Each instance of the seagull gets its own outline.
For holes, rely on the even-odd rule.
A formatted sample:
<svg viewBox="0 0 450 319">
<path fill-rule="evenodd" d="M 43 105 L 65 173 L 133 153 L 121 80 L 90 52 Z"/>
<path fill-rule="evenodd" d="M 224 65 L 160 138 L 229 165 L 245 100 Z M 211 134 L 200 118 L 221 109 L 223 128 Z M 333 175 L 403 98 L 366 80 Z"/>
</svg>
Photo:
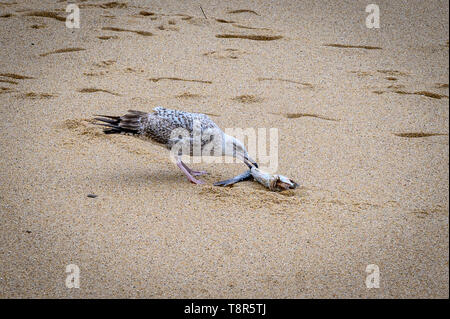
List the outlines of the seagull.
<svg viewBox="0 0 450 319">
<path fill-rule="evenodd" d="M 247 151 L 243 144 L 235 138 L 226 134 L 205 114 L 188 112 L 160 107 L 155 107 L 152 113 L 133 110 L 129 110 L 127 114 L 120 116 L 99 115 L 94 119 L 102 123 L 95 122 L 98 125 L 105 126 L 103 132 L 106 134 L 121 134 L 130 135 L 157 144 L 175 152 L 174 156 L 178 167 L 187 177 L 189 181 L 195 184 L 204 184 L 204 182 L 195 178 L 195 176 L 200 176 L 208 173 L 204 171 L 195 171 L 189 168 L 181 159 L 182 155 L 194 156 L 204 154 L 205 151 L 210 151 L 212 146 L 215 146 L 214 155 L 223 156 L 231 156 L 244 162 L 249 168 L 254 167 L 258 167 L 257 163 L 249 156 Z M 201 153 L 195 152 L 197 144 Z"/>
</svg>

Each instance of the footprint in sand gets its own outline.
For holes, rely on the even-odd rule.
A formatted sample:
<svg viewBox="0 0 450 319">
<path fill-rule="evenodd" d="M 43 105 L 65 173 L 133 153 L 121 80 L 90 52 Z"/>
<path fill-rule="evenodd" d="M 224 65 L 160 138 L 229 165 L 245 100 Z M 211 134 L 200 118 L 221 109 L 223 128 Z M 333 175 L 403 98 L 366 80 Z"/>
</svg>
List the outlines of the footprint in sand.
<svg viewBox="0 0 450 319">
<path fill-rule="evenodd" d="M 214 20 L 220 23 L 231 24 L 236 22 L 234 21 L 228 20 L 217 18 Z"/>
<path fill-rule="evenodd" d="M 226 49 L 217 51 L 212 51 L 204 53 L 203 56 L 211 57 L 217 59 L 238 59 L 238 58 L 246 53 L 247 52 L 243 51 L 237 49 L 230 48 Z"/>
<path fill-rule="evenodd" d="M 6 77 L 14 79 L 18 79 L 22 80 L 25 79 L 35 79 L 32 77 L 27 76 L 11 73 L 0 73 L 0 76 L 5 77 Z"/>
<path fill-rule="evenodd" d="M 75 52 L 87 50 L 83 48 L 63 48 L 65 49 L 60 49 L 53 51 L 40 54 L 40 56 L 44 57 L 49 55 L 56 54 L 72 52 Z"/>
<path fill-rule="evenodd" d="M 18 82 L 6 79 L 0 79 L 0 82 L 12 84 L 17 85 L 18 83 Z"/>
<path fill-rule="evenodd" d="M 356 70 L 354 71 L 349 71 L 349 73 L 351 73 L 355 74 L 360 77 L 375 76 L 379 73 L 380 74 L 386 76 L 385 79 L 394 81 L 398 79 L 398 77 L 407 76 L 411 75 L 410 74 L 406 72 L 394 70 L 386 70 L 368 71 Z"/>
<path fill-rule="evenodd" d="M 301 82 L 287 79 L 277 78 L 257 78 L 258 81 L 277 81 L 291 83 L 302 85 L 304 87 L 309 88 L 313 88 L 315 87 L 311 84 L 306 82 Z"/>
<path fill-rule="evenodd" d="M 372 76 L 373 74 L 372 72 L 364 71 L 349 71 L 349 73 L 351 73 L 355 74 L 359 77 L 363 77 Z"/>
<path fill-rule="evenodd" d="M 430 98 L 438 99 L 449 98 L 447 95 L 440 94 L 428 91 L 429 90 L 411 91 L 413 92 L 403 90 L 405 87 L 405 85 L 401 84 L 387 86 L 388 91 L 381 90 L 377 90 L 371 91 L 376 94 L 393 93 L 404 95 L 415 95 L 424 96 Z M 372 76 L 378 73 L 384 75 L 389 75 L 383 79 L 390 81 L 398 81 L 400 77 L 406 77 L 410 76 L 410 73 L 402 71 L 394 70 L 377 70 L 376 72 L 362 71 L 350 71 L 350 73 L 354 73 L 360 76 Z M 444 83 L 436 83 L 433 88 L 448 88 L 448 84 Z"/>
<path fill-rule="evenodd" d="M 106 68 L 110 66 L 115 64 L 118 61 L 114 60 L 103 60 L 105 61 L 101 61 L 97 63 L 94 63 L 93 66 L 101 68 Z"/>
<path fill-rule="evenodd" d="M 142 69 L 138 70 L 134 69 L 130 67 L 127 67 L 125 70 L 125 72 L 130 73 L 143 73 L 146 71 Z"/>
<path fill-rule="evenodd" d="M 115 39 L 119 39 L 119 37 L 115 35 L 111 36 L 98 36 L 97 38 L 101 40 L 108 40 Z"/>
<path fill-rule="evenodd" d="M 443 95 L 427 91 L 417 91 L 410 94 L 421 95 L 427 97 L 438 99 L 447 98 L 447 99 L 450 98 L 446 95 Z"/>
<path fill-rule="evenodd" d="M 90 119 L 68 119 L 56 127 L 58 129 L 66 129 L 74 131 L 80 135 L 87 136 L 85 137 L 92 138 L 97 137 L 104 138 L 108 139 L 108 136 L 104 134 L 95 127 L 93 126 L 94 120 Z M 73 146 L 74 142 L 71 140 L 62 144 L 66 146 Z"/>
<path fill-rule="evenodd" d="M 105 75 L 105 74 L 110 72 L 108 71 L 104 71 L 106 72 L 100 71 L 102 72 L 83 72 L 83 75 L 86 76 L 92 77 L 101 76 Z"/>
<path fill-rule="evenodd" d="M 236 39 L 245 39 L 257 41 L 271 41 L 281 39 L 284 37 L 279 35 L 274 36 L 262 35 L 253 35 L 233 34 L 217 34 L 216 36 L 217 38 Z"/>
<path fill-rule="evenodd" d="M 418 95 L 436 99 L 450 98 L 446 95 L 444 95 L 427 91 L 423 91 L 409 92 L 401 90 L 396 90 L 392 92 L 403 95 Z"/>
<path fill-rule="evenodd" d="M 14 80 L 20 80 L 33 79 L 33 77 L 26 76 L 13 73 L 0 73 L 0 82 L 5 83 L 16 85 L 20 83 L 19 82 Z M 7 93 L 16 92 L 16 90 L 6 87 L 2 87 L 0 93 L 1 94 Z"/>
<path fill-rule="evenodd" d="M 258 97 L 253 95 L 242 95 L 232 98 L 233 101 L 235 101 L 246 104 L 259 103 L 263 101 L 263 98 Z"/>
<path fill-rule="evenodd" d="M 17 91 L 11 88 L 7 87 L 0 87 L 0 94 L 4 94 L 8 93 L 17 92 Z"/>
<path fill-rule="evenodd" d="M 202 112 L 201 113 L 203 114 L 214 117 L 220 117 L 220 115 L 214 113 Z"/>
<path fill-rule="evenodd" d="M 449 134 L 441 133 L 433 133 L 415 132 L 410 132 L 406 133 L 395 133 L 393 134 L 399 137 L 410 138 L 420 138 L 434 136 L 440 136 L 447 135 Z"/>
<path fill-rule="evenodd" d="M 128 8 L 128 4 L 126 3 L 124 3 L 115 1 L 113 2 L 109 2 L 101 4 L 90 3 L 84 4 L 80 4 L 79 6 L 80 8 L 84 8 L 95 7 L 103 9 L 124 9 Z"/>
<path fill-rule="evenodd" d="M 153 36 L 153 33 L 147 31 L 135 30 L 126 29 L 115 27 L 104 27 L 101 29 L 106 31 L 121 32 L 126 32 L 135 33 L 139 35 L 146 36 Z"/>
<path fill-rule="evenodd" d="M 428 91 L 418 91 L 412 92 L 401 90 L 399 89 L 405 87 L 402 85 L 398 85 L 396 86 L 388 86 L 389 89 L 395 89 L 390 91 L 376 90 L 372 91 L 373 93 L 378 94 L 391 93 L 395 93 L 401 95 L 417 95 L 435 99 L 447 99 L 450 97 L 449 96 Z"/>
<path fill-rule="evenodd" d="M 427 218 L 425 217 L 430 216 L 441 213 L 444 214 L 449 210 L 442 209 L 441 207 L 429 207 L 431 208 L 419 209 L 415 209 L 410 212 L 415 215 L 419 218 Z"/>
<path fill-rule="evenodd" d="M 168 21 L 169 25 L 166 26 L 162 24 L 156 28 L 162 31 L 179 31 L 180 29 L 180 28 L 173 25 L 175 24 L 174 20 L 170 20 Z M 171 21 L 173 22 L 171 23 L 170 23 Z"/>
<path fill-rule="evenodd" d="M 187 92 L 185 92 L 181 94 L 175 96 L 176 98 L 185 99 L 197 99 L 202 97 L 201 95 Z"/>
<path fill-rule="evenodd" d="M 200 18 L 188 16 L 180 17 L 182 18 L 180 19 L 184 21 L 191 25 L 198 26 L 208 26 L 209 22 L 208 21 L 210 20 L 207 20 L 202 17 Z"/>
<path fill-rule="evenodd" d="M 111 2 L 100 4 L 98 6 L 103 9 L 109 9 L 116 8 L 123 9 L 128 8 L 128 4 L 127 3 L 123 3 L 114 1 L 115 2 Z"/>
<path fill-rule="evenodd" d="M 29 26 L 34 29 L 42 29 L 47 28 L 47 25 L 43 24 L 36 24 Z"/>
<path fill-rule="evenodd" d="M 150 81 L 154 82 L 158 82 L 162 80 L 180 81 L 193 82 L 208 84 L 212 84 L 212 81 L 199 80 L 191 79 L 186 79 L 175 77 L 159 77 L 157 78 L 149 78 Z"/>
<path fill-rule="evenodd" d="M 36 17 L 41 17 L 54 19 L 56 20 L 65 22 L 66 21 L 66 17 L 62 16 L 61 17 L 58 13 L 49 11 L 31 11 L 33 12 L 26 13 L 25 16 Z"/>
<path fill-rule="evenodd" d="M 306 117 L 316 118 L 318 119 L 330 121 L 340 121 L 339 119 L 335 119 L 331 118 L 316 114 L 310 113 L 287 113 L 283 114 L 277 113 L 270 113 L 273 114 L 278 115 L 282 115 L 286 118 L 290 119 L 294 119 Z"/>
<path fill-rule="evenodd" d="M 145 11 L 141 11 L 140 10 L 139 15 L 147 17 L 148 16 L 153 16 L 157 15 L 153 12 Z"/>
<path fill-rule="evenodd" d="M 137 155 L 152 156 L 154 159 L 154 155 L 146 148 L 131 144 L 127 141 L 112 138 L 108 135 L 102 132 L 97 125 L 94 125 L 96 121 L 92 119 L 68 119 L 55 126 L 55 129 L 65 129 L 70 130 L 77 134 L 80 137 L 86 138 L 90 140 L 97 139 L 106 139 L 108 140 L 129 152 Z M 62 142 L 63 146 L 71 148 L 79 143 L 76 139 L 70 138 L 66 139 Z"/>
<path fill-rule="evenodd" d="M 380 73 L 391 76 L 409 76 L 410 74 L 406 72 L 395 70 L 377 70 L 378 73 Z"/>
<path fill-rule="evenodd" d="M 95 88 L 81 88 L 83 89 L 79 89 L 78 92 L 83 93 L 94 93 L 101 92 L 106 93 L 117 96 L 121 96 L 120 94 L 112 92 L 108 90 Z"/>
<path fill-rule="evenodd" d="M 23 93 L 15 96 L 18 98 L 35 100 L 38 99 L 48 99 L 52 98 L 57 97 L 57 95 L 49 93 L 40 93 L 30 92 L 26 93 Z"/>
<path fill-rule="evenodd" d="M 405 85 L 401 84 L 396 84 L 394 85 L 390 85 L 386 88 L 390 89 L 394 89 L 397 90 L 405 88 Z"/>
<path fill-rule="evenodd" d="M 97 69 L 95 70 L 89 70 L 89 72 L 83 72 L 83 75 L 88 76 L 102 76 L 110 72 L 110 68 L 117 62 L 114 60 L 104 60 L 106 61 L 102 61 L 95 63 L 92 64 L 93 68 Z M 103 71 L 98 71 L 98 69 L 100 69 Z"/>
<path fill-rule="evenodd" d="M 239 24 L 234 23 L 233 25 L 232 23 L 232 26 L 243 29 L 257 30 L 266 31 L 271 31 L 273 30 L 269 28 L 259 27 L 255 27 L 247 26 Z"/>
<path fill-rule="evenodd" d="M 357 49 L 376 50 L 380 50 L 383 48 L 375 46 L 358 45 L 354 45 L 336 44 L 323 44 L 323 46 L 339 48 L 344 48 Z"/>
<path fill-rule="evenodd" d="M 240 9 L 238 10 L 230 10 L 226 12 L 229 14 L 236 14 L 245 13 L 249 13 L 259 16 L 259 14 L 253 10 L 245 9 Z"/>
</svg>

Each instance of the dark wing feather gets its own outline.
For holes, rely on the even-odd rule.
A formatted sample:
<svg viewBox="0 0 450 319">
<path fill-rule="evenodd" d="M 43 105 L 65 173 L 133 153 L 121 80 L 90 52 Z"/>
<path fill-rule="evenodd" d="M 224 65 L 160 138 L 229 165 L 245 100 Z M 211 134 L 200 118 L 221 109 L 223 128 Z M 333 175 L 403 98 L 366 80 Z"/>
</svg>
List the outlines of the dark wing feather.
<svg viewBox="0 0 450 319">
<path fill-rule="evenodd" d="M 100 115 L 96 115 L 100 117 L 96 117 L 95 120 L 99 121 L 104 123 L 96 123 L 94 124 L 105 126 L 109 129 L 104 129 L 104 134 L 130 134 L 139 135 L 146 120 L 148 116 L 148 113 L 141 112 L 137 113 L 136 112 L 132 113 L 129 113 L 121 117 L 117 116 Z"/>
</svg>

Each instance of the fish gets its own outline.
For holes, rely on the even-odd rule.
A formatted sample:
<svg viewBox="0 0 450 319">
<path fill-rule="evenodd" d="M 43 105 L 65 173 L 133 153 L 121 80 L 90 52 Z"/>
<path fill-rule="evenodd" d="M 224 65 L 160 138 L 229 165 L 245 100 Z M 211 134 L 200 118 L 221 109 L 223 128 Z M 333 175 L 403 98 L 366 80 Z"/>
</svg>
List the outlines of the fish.
<svg viewBox="0 0 450 319">
<path fill-rule="evenodd" d="M 226 186 L 230 186 L 239 182 L 252 179 L 253 177 L 251 173 L 251 171 L 250 169 L 245 172 L 230 179 L 222 181 L 217 182 L 212 185 L 217 186 L 222 186 L 222 187 Z"/>
<path fill-rule="evenodd" d="M 298 187 L 298 183 L 287 177 L 283 175 L 277 174 L 271 174 L 263 171 L 257 167 L 253 166 L 248 170 L 243 173 L 232 178 L 227 180 L 221 181 L 214 183 L 214 186 L 220 186 L 224 187 L 226 186 L 230 186 L 239 182 L 247 180 L 255 180 L 267 188 L 271 191 L 278 192 L 290 189 L 294 189 Z"/>
<path fill-rule="evenodd" d="M 269 190 L 277 192 L 290 189 L 294 189 L 298 187 L 298 184 L 291 179 L 285 176 L 277 174 L 271 174 L 263 171 L 253 166 L 250 170 L 252 175 L 255 180 L 269 189 Z"/>
</svg>

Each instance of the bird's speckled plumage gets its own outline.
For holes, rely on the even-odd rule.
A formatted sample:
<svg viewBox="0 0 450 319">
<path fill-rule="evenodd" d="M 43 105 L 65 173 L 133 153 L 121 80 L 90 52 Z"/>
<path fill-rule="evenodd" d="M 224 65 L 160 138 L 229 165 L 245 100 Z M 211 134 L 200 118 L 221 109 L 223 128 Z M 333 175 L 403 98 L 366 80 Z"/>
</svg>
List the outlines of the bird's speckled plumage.
<svg viewBox="0 0 450 319">
<path fill-rule="evenodd" d="M 184 129 L 189 135 L 188 139 L 183 142 L 190 144 L 190 156 L 194 149 L 193 144 L 195 131 L 193 130 L 197 128 L 200 135 L 202 147 L 216 137 L 222 138 L 223 132 L 207 115 L 199 113 L 193 113 L 160 107 L 156 107 L 153 113 L 143 112 L 129 109 L 128 113 L 122 116 L 113 116 L 101 115 L 95 119 L 104 122 L 98 124 L 108 127 L 103 131 L 107 134 L 130 134 L 140 138 L 156 142 L 169 149 L 176 143 L 180 142 L 181 136 L 173 138 L 172 133 L 174 129 Z M 182 138 L 186 139 L 187 135 Z"/>
</svg>

